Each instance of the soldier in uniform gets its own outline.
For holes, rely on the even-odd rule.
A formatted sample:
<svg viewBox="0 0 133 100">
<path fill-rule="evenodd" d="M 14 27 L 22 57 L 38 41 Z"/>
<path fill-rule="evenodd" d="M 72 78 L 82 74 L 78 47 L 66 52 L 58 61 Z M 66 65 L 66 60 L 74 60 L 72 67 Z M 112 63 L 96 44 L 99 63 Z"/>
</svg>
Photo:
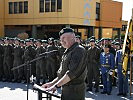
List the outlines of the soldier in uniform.
<svg viewBox="0 0 133 100">
<path fill-rule="evenodd" d="M 117 73 L 115 71 L 113 72 L 113 76 L 112 76 L 112 83 L 113 83 L 113 86 L 116 86 L 117 83 L 116 81 L 116 78 L 115 77 L 117 77 Z M 120 43 L 119 42 L 116 42 L 114 43 L 115 46 L 114 45 L 115 53 L 116 51 L 121 49 Z M 116 76 L 114 77 L 114 76 Z"/>
<path fill-rule="evenodd" d="M 12 75 L 12 71 L 11 70 L 13 67 L 13 47 L 10 43 L 9 45 L 9 40 L 10 40 L 7 36 L 4 41 L 5 42 L 4 49 L 4 58 L 3 65 L 4 69 L 3 67 L 4 71 L 4 76 L 3 81 L 6 81 L 11 82 L 13 77 Z"/>
<path fill-rule="evenodd" d="M 80 36 L 78 35 L 76 35 L 76 42 L 79 42 L 77 43 L 81 44 Z"/>
<path fill-rule="evenodd" d="M 43 74 L 47 72 L 44 70 L 44 67 L 46 67 L 45 65 L 47 65 L 43 63 L 43 60 L 45 60 L 43 58 L 36 61 L 36 83 L 40 85 L 40 79 L 41 79 L 41 75 L 43 75 L 43 81 L 45 82 L 46 79 L 46 74 Z M 44 52 L 46 52 L 46 49 L 43 49 L 43 47 L 41 46 L 42 41 L 40 39 L 37 40 L 36 45 L 38 47 L 36 48 L 36 58 L 40 56 L 40 54 L 44 53 Z M 45 72 L 44 72 L 45 71 Z"/>
<path fill-rule="evenodd" d="M 22 64 L 23 62 L 22 57 L 24 52 L 20 45 L 20 39 L 16 38 L 15 39 L 14 51 L 13 55 L 14 53 L 14 58 L 13 67 L 16 67 Z M 17 69 L 13 71 L 14 76 L 14 80 L 13 78 L 12 82 L 19 82 L 17 83 L 21 82 L 23 75 L 23 68 L 18 68 L 20 69 Z"/>
<path fill-rule="evenodd" d="M 111 77 L 112 73 L 112 70 L 114 70 L 115 63 L 115 59 L 113 54 L 109 52 L 109 45 L 105 45 L 104 50 L 105 51 L 101 53 L 100 56 L 101 70 L 103 83 L 104 89 L 103 87 L 103 92 L 100 93 L 105 94 L 106 94 L 110 95 L 112 90 L 112 75 Z"/>
<path fill-rule="evenodd" d="M 55 54 L 51 55 L 48 55 L 47 58 L 47 63 L 46 68 L 49 80 L 50 81 L 51 81 L 55 78 L 56 78 L 57 64 L 57 55 Z M 55 50 L 59 50 L 58 49 L 55 45 L 54 42 L 54 38 L 49 38 L 48 43 L 49 41 L 49 45 L 47 47 L 47 52 Z"/>
<path fill-rule="evenodd" d="M 85 81 L 87 72 L 86 61 L 86 53 L 85 48 L 78 44 L 75 40 L 75 36 L 74 31 L 70 28 L 65 28 L 60 31 L 60 37 L 61 43 L 64 48 L 66 48 L 66 50 L 63 55 L 59 70 L 58 71 L 57 73 L 58 77 L 56 78 L 51 82 L 44 84 L 42 87 L 46 88 L 46 90 L 51 91 L 49 90 L 54 91 L 59 87 L 61 86 L 62 87 L 62 91 L 61 100 L 85 100 Z"/>
<path fill-rule="evenodd" d="M 116 53 L 115 60 L 115 64 L 117 68 L 118 76 L 118 85 L 119 91 L 117 95 L 120 96 L 127 96 L 128 90 L 128 76 L 127 72 L 126 75 L 123 75 L 122 70 L 123 59 L 122 54 L 122 48 L 120 51 L 119 49 Z"/>
<path fill-rule="evenodd" d="M 36 54 L 35 49 L 33 46 L 33 44 L 32 40 L 26 39 L 26 45 L 23 57 L 25 63 L 28 61 L 30 61 L 34 59 Z M 36 72 L 35 71 L 35 66 L 33 62 L 31 65 L 30 71 L 30 75 L 34 75 L 34 77 Z M 24 84 L 27 80 L 27 77 L 26 79 L 27 75 L 27 66 L 25 66 L 24 69 L 24 73 L 25 79 Z"/>
<path fill-rule="evenodd" d="M 3 45 L 3 41 L 4 40 L 0 39 L 0 82 L 2 80 L 4 72 L 3 74 L 3 56 L 4 52 Z"/>
<path fill-rule="evenodd" d="M 99 72 L 100 65 L 99 67 L 100 61 L 100 54 L 101 52 L 99 48 L 95 46 L 95 40 L 93 39 L 91 39 L 90 42 L 91 47 L 87 50 L 88 59 L 87 63 L 88 61 L 88 68 L 87 66 L 88 70 L 88 76 L 87 74 L 88 83 L 88 87 L 87 91 L 92 91 L 93 84 L 92 83 L 94 78 L 95 82 L 95 89 L 96 87 L 95 92 L 99 92 L 99 88 L 98 90 L 99 85 L 100 71 Z"/>
</svg>

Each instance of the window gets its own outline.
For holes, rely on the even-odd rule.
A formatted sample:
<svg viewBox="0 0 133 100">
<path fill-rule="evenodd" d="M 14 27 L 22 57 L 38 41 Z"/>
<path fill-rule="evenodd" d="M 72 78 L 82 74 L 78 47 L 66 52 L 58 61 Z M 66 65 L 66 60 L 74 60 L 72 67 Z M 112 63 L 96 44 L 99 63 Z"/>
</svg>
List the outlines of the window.
<svg viewBox="0 0 133 100">
<path fill-rule="evenodd" d="M 18 3 L 16 2 L 14 2 L 14 14 L 17 14 L 18 12 Z"/>
<path fill-rule="evenodd" d="M 40 0 L 40 12 L 44 12 L 44 0 Z"/>
<path fill-rule="evenodd" d="M 122 25 L 122 31 L 126 31 L 127 27 L 127 25 Z"/>
<path fill-rule="evenodd" d="M 50 12 L 50 0 L 45 0 L 45 12 Z"/>
<path fill-rule="evenodd" d="M 100 20 L 100 3 L 96 3 L 96 20 Z"/>
<path fill-rule="evenodd" d="M 51 12 L 55 12 L 56 10 L 56 0 L 51 0 Z"/>
<path fill-rule="evenodd" d="M 13 14 L 13 3 L 11 2 L 9 2 L 9 14 Z"/>
<path fill-rule="evenodd" d="M 13 14 L 24 13 L 28 13 L 28 1 L 23 1 L 25 2 L 21 1 L 23 2 L 9 2 L 9 14 Z"/>
<path fill-rule="evenodd" d="M 19 2 L 19 13 L 23 13 L 23 3 L 21 2 Z"/>
<path fill-rule="evenodd" d="M 24 13 L 28 13 L 28 1 L 24 1 Z"/>
<path fill-rule="evenodd" d="M 62 0 L 57 0 L 57 11 L 60 12 L 62 11 Z"/>
</svg>

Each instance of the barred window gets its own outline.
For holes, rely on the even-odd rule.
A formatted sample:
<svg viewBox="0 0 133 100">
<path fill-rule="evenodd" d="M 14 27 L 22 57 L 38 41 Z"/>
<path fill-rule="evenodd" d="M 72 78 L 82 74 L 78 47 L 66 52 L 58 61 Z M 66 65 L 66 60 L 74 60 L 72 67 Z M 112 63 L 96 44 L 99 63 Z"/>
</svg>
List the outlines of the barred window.
<svg viewBox="0 0 133 100">
<path fill-rule="evenodd" d="M 16 2 L 14 2 L 14 14 L 17 14 L 18 12 L 18 3 Z"/>
<path fill-rule="evenodd" d="M 96 3 L 96 20 L 100 20 L 100 3 Z"/>
<path fill-rule="evenodd" d="M 13 2 L 9 2 L 9 14 L 13 14 Z"/>
<path fill-rule="evenodd" d="M 57 0 L 57 11 L 60 12 L 62 11 L 62 0 Z"/>
<path fill-rule="evenodd" d="M 24 13 L 28 13 L 28 1 L 24 1 Z"/>
<path fill-rule="evenodd" d="M 50 0 L 45 0 L 45 12 L 50 12 Z"/>
<path fill-rule="evenodd" d="M 23 13 L 23 2 L 19 2 L 19 13 Z"/>
<path fill-rule="evenodd" d="M 51 12 L 55 12 L 56 10 L 56 0 L 51 0 Z"/>
<path fill-rule="evenodd" d="M 40 0 L 40 12 L 44 12 L 44 0 Z"/>
</svg>

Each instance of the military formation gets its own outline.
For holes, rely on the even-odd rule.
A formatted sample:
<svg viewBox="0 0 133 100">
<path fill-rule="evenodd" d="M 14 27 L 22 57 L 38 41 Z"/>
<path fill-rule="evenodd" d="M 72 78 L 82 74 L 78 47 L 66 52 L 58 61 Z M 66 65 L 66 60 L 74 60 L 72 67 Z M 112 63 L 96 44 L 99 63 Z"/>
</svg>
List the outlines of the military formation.
<svg viewBox="0 0 133 100">
<path fill-rule="evenodd" d="M 43 53 L 55 50 L 59 51 L 58 52 L 51 54 L 46 55 L 40 59 L 32 63 L 31 64 L 29 70 L 30 76 L 32 75 L 37 78 L 36 79 L 36 83 L 39 84 L 43 83 L 42 84 L 46 83 L 46 81 L 51 81 L 57 77 L 57 72 L 60 66 L 61 59 L 63 54 L 65 50 L 61 45 L 59 40 L 55 40 L 54 38 L 49 38 L 48 40 L 44 40 L 38 39 L 36 40 L 32 38 L 22 40 L 18 38 L 12 38 L 6 37 L 0 39 L 0 81 L 6 82 L 10 82 L 25 83 L 30 80 L 27 80 L 27 66 L 21 67 L 17 69 L 13 70 L 11 69 L 16 67 L 41 56 Z M 85 47 L 87 54 L 87 65 L 88 73 L 86 78 L 86 82 L 87 86 L 86 91 L 93 91 L 93 87 L 94 88 L 96 93 L 99 92 L 99 85 L 103 83 L 103 91 L 100 93 L 103 94 L 111 95 L 112 87 L 112 85 L 116 86 L 117 85 L 119 90 L 118 91 L 118 96 L 127 96 L 128 90 L 128 73 L 125 77 L 122 72 L 122 42 L 119 42 L 119 40 L 106 39 L 96 40 L 94 36 L 85 41 L 80 40 L 80 36 L 76 36 L 76 41 L 81 45 Z"/>
</svg>

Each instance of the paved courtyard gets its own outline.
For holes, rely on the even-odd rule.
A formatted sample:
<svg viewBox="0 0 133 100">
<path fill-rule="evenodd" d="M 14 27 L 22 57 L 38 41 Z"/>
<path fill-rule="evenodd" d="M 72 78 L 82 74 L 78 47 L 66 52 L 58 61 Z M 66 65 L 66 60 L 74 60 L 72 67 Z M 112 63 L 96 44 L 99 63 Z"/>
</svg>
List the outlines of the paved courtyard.
<svg viewBox="0 0 133 100">
<path fill-rule="evenodd" d="M 27 100 L 26 84 L 16 83 L 10 83 L 4 82 L 0 82 L 0 100 Z M 133 100 L 133 95 L 132 93 L 132 98 L 129 97 L 129 95 L 126 97 L 121 97 L 116 95 L 117 93 L 117 88 L 115 87 L 113 87 L 112 95 L 104 95 L 99 93 L 89 92 L 86 93 L 86 100 Z M 29 100 L 37 100 L 37 92 L 33 92 L 32 87 L 33 86 L 30 86 L 29 93 Z M 58 100 L 60 99 L 54 98 L 51 100 Z M 102 91 L 101 89 L 100 91 Z M 45 100 L 44 98 L 43 100 Z"/>
</svg>

